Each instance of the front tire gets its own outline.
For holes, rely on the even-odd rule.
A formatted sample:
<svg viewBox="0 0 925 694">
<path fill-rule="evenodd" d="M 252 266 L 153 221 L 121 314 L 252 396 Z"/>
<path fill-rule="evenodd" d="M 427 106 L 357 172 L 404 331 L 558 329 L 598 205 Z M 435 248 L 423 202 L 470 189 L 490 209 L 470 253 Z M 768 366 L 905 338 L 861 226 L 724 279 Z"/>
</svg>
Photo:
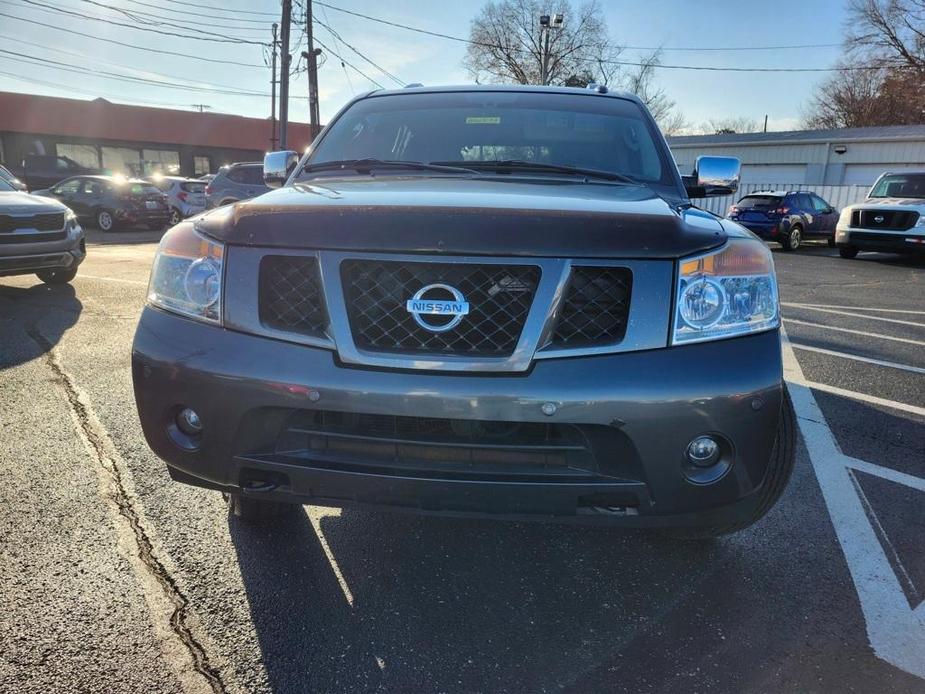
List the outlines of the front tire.
<svg viewBox="0 0 925 694">
<path fill-rule="evenodd" d="M 229 515 L 237 518 L 245 524 L 256 524 L 285 519 L 293 516 L 302 508 L 301 505 L 254 498 L 238 493 L 222 493 L 227 505 Z"/>
<path fill-rule="evenodd" d="M 115 230 L 115 221 L 111 213 L 107 210 L 103 209 L 104 210 L 98 210 L 96 214 L 96 224 L 99 229 L 104 232 L 110 232 Z"/>
<path fill-rule="evenodd" d="M 852 259 L 857 256 L 859 251 L 857 247 L 849 246 L 839 247 L 839 254 L 842 258 L 847 259 Z"/>
<path fill-rule="evenodd" d="M 798 225 L 792 226 L 782 241 L 783 250 L 790 252 L 796 250 L 800 247 L 802 240 L 802 228 Z"/>
<path fill-rule="evenodd" d="M 778 433 L 771 451 L 769 464 L 763 487 L 751 515 L 745 520 L 722 526 L 710 526 L 699 528 L 680 528 L 667 531 L 670 536 L 680 539 L 707 540 L 738 532 L 745 529 L 759 521 L 777 502 L 783 493 L 791 476 L 795 461 L 796 420 L 789 392 L 784 386 L 784 395 L 779 418 Z"/>
<path fill-rule="evenodd" d="M 836 243 L 834 235 L 827 238 L 827 244 L 829 248 L 834 248 L 836 247 Z"/>
<path fill-rule="evenodd" d="M 37 273 L 38 278 L 44 283 L 50 285 L 61 285 L 69 283 L 76 277 L 77 271 L 77 266 L 70 268 L 44 270 Z"/>
</svg>

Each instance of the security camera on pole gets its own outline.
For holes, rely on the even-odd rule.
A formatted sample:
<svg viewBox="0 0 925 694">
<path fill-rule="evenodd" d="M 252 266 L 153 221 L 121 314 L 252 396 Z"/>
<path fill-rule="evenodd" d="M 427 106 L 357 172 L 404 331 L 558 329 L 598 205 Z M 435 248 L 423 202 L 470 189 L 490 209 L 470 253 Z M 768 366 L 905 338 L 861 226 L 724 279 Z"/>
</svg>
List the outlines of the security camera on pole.
<svg viewBox="0 0 925 694">
<path fill-rule="evenodd" d="M 540 16 L 540 26 L 542 50 L 541 61 L 541 85 L 549 85 L 550 69 L 550 34 L 552 30 L 556 30 L 561 28 L 564 20 L 563 14 L 559 13 L 552 15 L 545 14 Z"/>
</svg>

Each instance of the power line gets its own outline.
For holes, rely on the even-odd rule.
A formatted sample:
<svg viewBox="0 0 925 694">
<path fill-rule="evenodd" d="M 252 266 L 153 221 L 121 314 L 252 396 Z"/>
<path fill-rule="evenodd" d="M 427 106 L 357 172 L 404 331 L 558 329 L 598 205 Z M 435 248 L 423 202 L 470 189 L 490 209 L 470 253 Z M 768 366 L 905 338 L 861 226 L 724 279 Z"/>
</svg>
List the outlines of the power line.
<svg viewBox="0 0 925 694">
<path fill-rule="evenodd" d="M 89 73 L 101 76 L 106 79 L 145 84 L 160 87 L 205 93 L 224 94 L 236 96 L 244 96 L 265 98 L 270 95 L 268 93 L 249 90 L 225 89 L 214 87 L 198 87 L 193 85 L 162 81 L 138 77 L 85 67 L 26 54 L 0 49 L 0 53 L 8 55 L 8 60 L 44 67 L 51 66 L 59 70 L 85 75 Z M 306 97 L 293 97 L 297 98 L 308 98 Z"/>
<path fill-rule="evenodd" d="M 349 73 L 344 62 L 340 60 L 340 64 L 342 68 L 347 82 L 351 92 L 354 97 L 356 93 L 351 80 L 349 76 Z M 325 7 L 320 8 L 326 20 L 328 19 L 327 11 Z M 334 39 L 335 45 L 339 45 L 337 37 L 332 35 Z"/>
<path fill-rule="evenodd" d="M 879 68 L 872 66 L 861 66 L 822 68 L 758 68 L 680 65 L 672 64 L 663 64 L 653 65 L 649 63 L 631 61 L 605 60 L 605 64 L 642 67 L 647 66 L 664 69 L 742 72 L 823 72 L 869 70 Z M 371 21 L 405 30 L 472 45 L 478 45 L 490 48 L 502 48 L 502 46 L 473 40 L 444 33 L 411 26 L 385 19 L 341 8 L 319 0 L 315 0 L 316 4 L 323 7 Z M 626 47 L 636 50 L 658 50 L 658 47 Z M 747 47 L 751 49 L 770 49 L 770 47 Z M 819 44 L 812 47 L 822 47 L 827 45 Z M 809 43 L 798 47 L 810 47 Z M 683 50 L 699 50 L 691 47 Z M 780 45 L 777 49 L 789 48 Z M 733 50 L 741 50 L 738 46 Z"/>
<path fill-rule="evenodd" d="M 385 87 L 338 54 L 326 46 L 323 42 L 316 38 L 315 37 L 315 42 L 319 44 L 323 49 L 344 63 L 366 79 L 367 80 L 381 89 L 385 89 Z"/>
<path fill-rule="evenodd" d="M 314 21 L 325 29 L 337 40 L 361 58 L 381 72 L 383 74 L 401 86 L 403 86 L 408 83 L 402 80 L 376 63 L 361 52 L 355 47 L 342 38 L 343 37 L 329 25 L 315 18 Z"/>
<path fill-rule="evenodd" d="M 162 0 L 165 2 L 186 7 L 195 7 L 201 9 L 210 9 L 222 11 L 231 11 L 227 7 L 204 5 L 197 3 L 184 2 L 180 0 Z M 280 15 L 277 13 L 261 11 L 236 10 L 234 12 L 241 14 L 248 14 L 253 15 L 268 16 L 276 18 Z"/>
<path fill-rule="evenodd" d="M 198 26 L 190 26 L 186 23 L 180 24 L 176 23 L 176 18 L 163 16 L 143 11 L 125 9 L 95 0 L 79 0 L 84 3 L 117 13 L 141 25 L 179 28 L 185 30 L 190 30 L 213 36 L 224 38 L 240 42 L 248 42 L 247 37 L 233 36 L 222 33 L 207 31 Z M 260 31 L 250 27 L 246 28 L 210 23 L 209 27 L 223 27 L 246 31 Z"/>
<path fill-rule="evenodd" d="M 143 27 L 124 23 L 109 19 L 56 7 L 32 0 L 20 0 L 30 5 L 39 8 L 46 8 L 42 11 L 49 11 L 84 19 L 132 29 L 140 31 L 144 31 L 177 38 L 184 38 L 196 40 L 223 43 L 229 43 L 259 45 L 266 45 L 265 42 L 260 42 L 241 39 L 219 38 L 213 38 L 206 36 L 197 36 L 177 33 L 170 31 L 163 31 L 148 27 Z"/>
<path fill-rule="evenodd" d="M 140 46 L 108 38 L 82 32 L 69 28 L 65 28 L 26 18 L 0 12 L 0 16 L 46 28 L 66 31 L 70 34 L 127 48 L 158 54 L 188 58 L 213 63 L 265 69 L 267 65 L 262 65 L 207 57 L 179 52 Z"/>
<path fill-rule="evenodd" d="M 135 4 L 160 10 L 166 12 L 203 17 L 210 19 L 218 19 L 243 23 L 256 24 L 264 26 L 273 20 L 268 19 L 251 19 L 227 16 L 219 16 L 212 14 L 196 12 L 188 9 L 177 10 L 160 5 L 139 0 L 127 0 Z M 200 5 L 189 5 L 192 7 L 203 7 Z M 270 16 L 275 17 L 272 13 Z"/>
<path fill-rule="evenodd" d="M 106 64 L 120 68 L 136 69 L 121 63 L 114 63 L 94 56 L 50 46 L 45 44 L 37 43 L 2 34 L 0 34 L 0 38 L 46 50 L 49 50 L 83 59 L 91 59 L 98 63 Z M 218 84 L 203 82 L 198 82 L 199 86 L 206 88 L 215 88 L 233 90 L 239 90 L 238 86 Z M 170 80 L 187 80 L 186 76 L 171 75 L 147 70 L 143 70 L 148 74 L 163 78 Z M 198 84 L 194 81 L 193 86 Z"/>
</svg>

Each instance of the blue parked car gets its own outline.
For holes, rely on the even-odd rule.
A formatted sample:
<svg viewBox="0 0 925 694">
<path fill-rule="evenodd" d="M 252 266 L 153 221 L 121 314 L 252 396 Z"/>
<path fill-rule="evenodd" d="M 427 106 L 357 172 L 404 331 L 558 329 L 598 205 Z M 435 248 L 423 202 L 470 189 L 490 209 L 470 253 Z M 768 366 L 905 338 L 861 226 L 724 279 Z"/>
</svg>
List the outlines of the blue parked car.
<svg viewBox="0 0 925 694">
<path fill-rule="evenodd" d="M 785 251 L 797 250 L 803 239 L 814 237 L 826 239 L 830 247 L 834 247 L 834 237 L 839 211 L 816 194 L 809 192 L 785 191 L 764 191 L 747 194 L 730 208 L 727 217 L 752 231 L 762 238 L 779 242 Z"/>
</svg>

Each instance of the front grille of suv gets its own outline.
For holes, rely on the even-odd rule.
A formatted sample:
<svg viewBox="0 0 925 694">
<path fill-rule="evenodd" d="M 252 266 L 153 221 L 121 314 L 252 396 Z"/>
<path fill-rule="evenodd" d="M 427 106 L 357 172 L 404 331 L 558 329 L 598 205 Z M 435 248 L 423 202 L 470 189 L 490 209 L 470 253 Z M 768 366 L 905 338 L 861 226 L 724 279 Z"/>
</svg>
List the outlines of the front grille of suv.
<svg viewBox="0 0 925 694">
<path fill-rule="evenodd" d="M 357 259 L 347 259 L 341 265 L 341 277 L 349 321 L 356 347 L 370 351 L 504 357 L 512 354 L 520 338 L 541 274 L 540 268 L 534 265 L 403 262 Z M 447 284 L 459 290 L 470 305 L 469 313 L 455 327 L 444 332 L 433 332 L 420 326 L 405 305 L 419 290 L 433 284 Z"/>
<path fill-rule="evenodd" d="M 632 284 L 632 273 L 628 268 L 582 266 L 573 268 L 563 304 L 551 341 L 552 347 L 585 347 L 616 343 L 623 339 L 627 328 Z"/>
<path fill-rule="evenodd" d="M 919 213 L 914 211 L 882 210 L 854 210 L 852 213 L 851 226 L 857 228 L 898 231 L 904 231 L 913 227 L 919 219 Z"/>
<path fill-rule="evenodd" d="M 10 233 L 18 230 L 33 229 L 39 231 L 58 231 L 63 229 L 65 221 L 65 217 L 64 213 L 45 213 L 41 214 L 21 216 L 4 215 L 0 215 L 0 233 Z"/>
<path fill-rule="evenodd" d="M 261 323 L 272 329 L 319 337 L 323 335 L 328 322 L 317 258 L 310 256 L 280 256 L 270 255 L 263 258 L 260 264 L 259 279 L 259 314 Z"/>
</svg>

